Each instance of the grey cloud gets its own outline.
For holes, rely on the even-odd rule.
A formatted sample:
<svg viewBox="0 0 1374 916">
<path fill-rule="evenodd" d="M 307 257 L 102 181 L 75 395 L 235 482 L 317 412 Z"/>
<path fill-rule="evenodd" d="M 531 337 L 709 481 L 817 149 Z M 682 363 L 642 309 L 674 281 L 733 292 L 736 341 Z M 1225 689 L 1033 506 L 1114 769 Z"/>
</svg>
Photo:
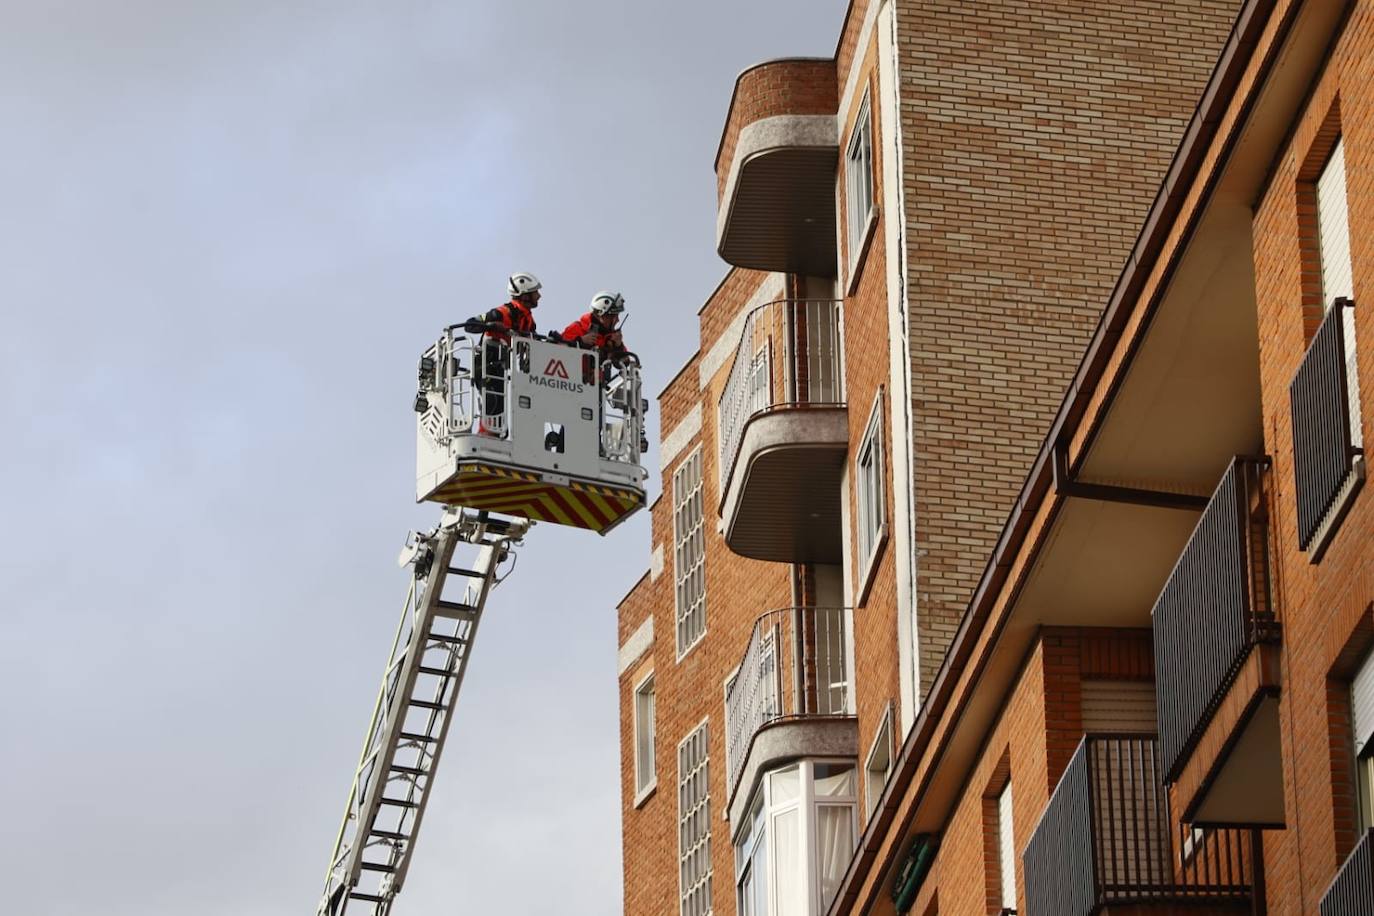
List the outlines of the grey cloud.
<svg viewBox="0 0 1374 916">
<path fill-rule="evenodd" d="M 51 0 L 0 4 L 0 429 L 5 429 L 0 495 L 0 711 L 20 747 L 0 769 L 0 799 L 11 825 L 0 837 L 13 912 L 28 914 L 288 914 L 312 909 L 405 583 L 392 561 L 405 529 L 430 525 L 435 509 L 411 505 L 414 356 L 440 325 L 496 303 L 507 269 L 536 270 L 550 291 L 539 317 L 548 328 L 572 319 L 598 287 L 620 286 L 631 303 L 630 333 L 656 391 L 693 348 L 696 309 L 726 269 L 713 254 L 714 192 L 711 163 L 735 71 L 770 55 L 832 51 L 842 3 L 516 4 Z M 558 891 L 564 912 L 616 913 L 620 903 L 614 603 L 647 566 L 647 530 L 642 517 L 606 538 L 541 526 L 491 606 L 412 877 L 396 912 L 548 913 L 550 900 L 527 890 L 532 872 Z"/>
</svg>

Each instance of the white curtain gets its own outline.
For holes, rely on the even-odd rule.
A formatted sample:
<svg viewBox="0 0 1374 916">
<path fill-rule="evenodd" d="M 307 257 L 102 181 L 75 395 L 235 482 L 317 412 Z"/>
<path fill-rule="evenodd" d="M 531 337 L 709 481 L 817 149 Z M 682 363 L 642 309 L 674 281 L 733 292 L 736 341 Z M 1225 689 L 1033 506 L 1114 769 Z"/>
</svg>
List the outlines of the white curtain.
<svg viewBox="0 0 1374 916">
<path fill-rule="evenodd" d="M 824 804 L 817 806 L 818 820 L 817 848 L 818 862 L 818 875 L 821 895 L 822 911 L 828 908 L 837 890 L 852 856 L 855 845 L 852 804 L 837 805 Z"/>
<path fill-rule="evenodd" d="M 804 867 L 799 808 L 793 807 L 772 816 L 772 827 L 775 900 L 774 916 L 806 916 L 808 910 L 806 899 L 808 890 Z"/>
</svg>

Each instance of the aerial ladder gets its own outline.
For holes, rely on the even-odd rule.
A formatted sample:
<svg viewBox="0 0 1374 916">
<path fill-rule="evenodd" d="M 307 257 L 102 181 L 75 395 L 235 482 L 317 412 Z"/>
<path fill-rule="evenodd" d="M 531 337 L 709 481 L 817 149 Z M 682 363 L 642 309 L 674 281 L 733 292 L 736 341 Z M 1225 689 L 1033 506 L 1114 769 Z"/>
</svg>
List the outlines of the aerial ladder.
<svg viewBox="0 0 1374 916">
<path fill-rule="evenodd" d="M 441 520 L 431 531 L 409 534 L 399 560 L 412 576 L 330 860 L 317 916 L 386 916 L 403 886 L 480 623 L 491 592 L 514 568 L 515 552 L 534 523 L 544 521 L 606 533 L 644 505 L 644 402 L 637 358 L 611 366 L 594 351 L 517 334 L 507 343 L 465 337 L 455 325 L 421 356 L 417 397 L 417 501 L 443 505 Z"/>
</svg>

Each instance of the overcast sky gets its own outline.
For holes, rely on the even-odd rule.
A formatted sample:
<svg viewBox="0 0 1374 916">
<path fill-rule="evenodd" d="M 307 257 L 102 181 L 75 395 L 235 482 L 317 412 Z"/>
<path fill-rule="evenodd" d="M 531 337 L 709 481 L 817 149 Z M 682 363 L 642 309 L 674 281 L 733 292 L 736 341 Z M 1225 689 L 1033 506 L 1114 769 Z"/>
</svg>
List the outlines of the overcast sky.
<svg viewBox="0 0 1374 916">
<path fill-rule="evenodd" d="M 9 914 L 312 914 L 407 580 L 393 562 L 406 530 L 431 526 L 438 508 L 413 506 L 413 395 L 415 358 L 443 325 L 500 303 L 508 271 L 532 270 L 546 283 L 540 326 L 566 324 L 600 287 L 621 287 L 632 315 L 627 331 L 655 394 L 696 347 L 696 311 L 726 270 L 714 253 L 714 155 L 736 71 L 769 56 L 832 54 L 844 0 L 697 0 L 691 3 L 176 0 L 0 0 L 0 428 L 4 434 L 0 544 L 0 702 L 8 735 L 0 771 L 0 866 Z M 621 909 L 614 605 L 648 565 L 647 527 L 643 516 L 608 538 L 540 525 L 490 605 L 399 914 L 613 914 Z"/>
</svg>

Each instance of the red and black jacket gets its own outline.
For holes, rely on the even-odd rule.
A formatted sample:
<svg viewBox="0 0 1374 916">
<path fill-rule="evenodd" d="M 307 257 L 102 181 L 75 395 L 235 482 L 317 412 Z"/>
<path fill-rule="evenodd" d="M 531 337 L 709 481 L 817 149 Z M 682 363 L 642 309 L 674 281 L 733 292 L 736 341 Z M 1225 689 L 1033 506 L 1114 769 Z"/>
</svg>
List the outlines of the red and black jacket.
<svg viewBox="0 0 1374 916">
<path fill-rule="evenodd" d="M 596 322 L 594 313 L 588 312 L 567 326 L 561 334 L 562 340 L 567 343 L 583 346 L 582 339 L 587 333 L 595 331 L 596 336 L 593 346 L 604 359 L 619 361 L 627 352 L 619 331 L 614 328 L 608 330 Z"/>
<path fill-rule="evenodd" d="M 528 305 L 518 300 L 513 300 L 466 321 L 465 328 L 471 332 L 484 331 L 487 339 L 509 344 L 511 330 L 520 334 L 533 335 L 536 330 L 536 323 L 532 311 Z"/>
</svg>

